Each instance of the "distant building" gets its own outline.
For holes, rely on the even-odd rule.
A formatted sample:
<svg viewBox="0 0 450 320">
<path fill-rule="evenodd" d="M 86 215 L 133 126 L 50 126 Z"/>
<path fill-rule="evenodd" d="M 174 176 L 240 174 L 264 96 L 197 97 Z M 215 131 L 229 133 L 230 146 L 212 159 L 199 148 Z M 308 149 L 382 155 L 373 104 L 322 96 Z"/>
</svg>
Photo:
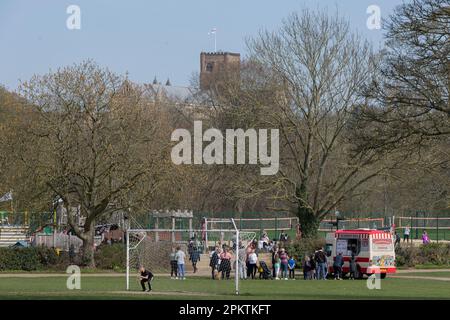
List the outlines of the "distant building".
<svg viewBox="0 0 450 320">
<path fill-rule="evenodd" d="M 233 75 L 239 74 L 240 66 L 240 53 L 216 52 L 212 53 L 200 52 L 200 71 L 199 88 L 179 86 L 172 85 L 168 79 L 165 85 L 157 81 L 156 76 L 152 83 L 145 84 L 148 93 L 154 102 L 159 102 L 167 100 L 174 102 L 178 106 L 183 107 L 184 110 L 189 109 L 198 111 L 203 107 L 210 106 L 210 99 L 207 91 L 214 85 L 214 89 L 218 89 L 216 85 L 222 80 L 226 79 L 230 74 Z"/>
<path fill-rule="evenodd" d="M 220 52 L 213 52 L 209 53 L 203 52 L 200 55 L 200 90 L 206 90 L 210 89 L 212 85 L 217 83 L 224 76 L 229 72 L 239 72 L 240 66 L 240 53 Z"/>
</svg>

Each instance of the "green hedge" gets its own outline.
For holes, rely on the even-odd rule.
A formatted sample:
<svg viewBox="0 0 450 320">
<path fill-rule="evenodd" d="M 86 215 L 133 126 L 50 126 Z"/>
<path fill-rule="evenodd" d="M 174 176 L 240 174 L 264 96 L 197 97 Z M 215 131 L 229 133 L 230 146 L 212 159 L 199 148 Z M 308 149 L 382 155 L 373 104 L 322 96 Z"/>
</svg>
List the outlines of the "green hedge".
<svg viewBox="0 0 450 320">
<path fill-rule="evenodd" d="M 33 247 L 29 248 L 0 248 L 0 271 L 11 270 L 19 270 L 30 271 L 48 269 L 53 269 L 69 265 L 68 257 L 64 254 L 57 255 L 53 249 L 42 247 Z"/>
<path fill-rule="evenodd" d="M 125 269 L 126 265 L 126 249 L 125 245 L 117 243 L 119 244 L 107 245 L 102 245 L 98 247 L 95 253 L 95 261 L 97 269 L 112 270 L 119 271 Z"/>
<path fill-rule="evenodd" d="M 409 246 L 398 246 L 396 249 L 396 265 L 400 267 L 414 267 L 417 265 L 435 265 L 446 266 L 450 265 L 450 244 L 436 243 L 429 243 L 431 244 L 421 245 L 419 247 Z"/>
<path fill-rule="evenodd" d="M 65 271 L 68 266 L 72 264 L 80 264 L 81 257 L 75 256 L 72 262 L 67 252 L 61 252 L 58 256 L 53 249 L 44 247 L 31 247 L 29 248 L 0 248 L 0 271 L 10 271 L 14 270 L 33 271 L 44 270 Z M 103 245 L 97 248 L 95 255 L 95 260 L 98 269 L 112 270 L 119 271 L 125 269 L 126 257 L 125 248 L 123 244 L 116 244 L 112 245 Z"/>
</svg>

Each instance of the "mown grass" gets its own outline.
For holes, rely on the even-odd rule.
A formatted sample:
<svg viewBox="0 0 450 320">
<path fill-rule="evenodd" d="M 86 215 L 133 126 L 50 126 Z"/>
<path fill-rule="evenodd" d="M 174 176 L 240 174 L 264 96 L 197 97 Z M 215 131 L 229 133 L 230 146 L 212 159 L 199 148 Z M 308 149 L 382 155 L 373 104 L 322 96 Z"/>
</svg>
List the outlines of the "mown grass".
<svg viewBox="0 0 450 320">
<path fill-rule="evenodd" d="M 13 276 L 6 278 L 0 278 L 0 299 L 257 299 L 261 300 L 284 299 L 450 299 L 450 282 L 434 280 L 388 278 L 382 281 L 380 290 L 368 290 L 365 280 L 322 281 L 286 280 L 252 280 L 242 281 L 239 297 L 234 294 L 234 281 L 215 281 L 205 278 L 189 278 L 185 281 L 177 280 L 172 280 L 167 277 L 156 277 L 153 283 L 154 293 L 141 293 L 139 284 L 135 278 L 132 279 L 130 291 L 125 291 L 125 277 L 101 277 L 89 276 L 81 279 L 81 290 L 68 290 L 66 286 L 67 276 L 36 277 L 22 278 Z M 440 271 L 438 276 L 442 276 Z"/>
</svg>

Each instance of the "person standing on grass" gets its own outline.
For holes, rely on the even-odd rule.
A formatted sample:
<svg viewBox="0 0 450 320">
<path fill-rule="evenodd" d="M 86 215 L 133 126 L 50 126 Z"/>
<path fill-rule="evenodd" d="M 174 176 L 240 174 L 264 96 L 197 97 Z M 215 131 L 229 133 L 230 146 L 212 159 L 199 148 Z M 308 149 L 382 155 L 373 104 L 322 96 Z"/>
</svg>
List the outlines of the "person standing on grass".
<svg viewBox="0 0 450 320">
<path fill-rule="evenodd" d="M 256 274 L 257 268 L 258 256 L 257 256 L 255 251 L 253 249 L 248 256 L 248 266 L 247 277 L 252 277 L 250 278 L 254 279 Z"/>
<path fill-rule="evenodd" d="M 230 252 L 229 253 L 228 248 L 225 247 L 223 251 L 220 255 L 220 259 L 221 261 L 220 265 L 221 277 L 223 280 L 226 276 L 227 281 L 230 277 L 231 265 L 231 260 L 232 256 Z"/>
<path fill-rule="evenodd" d="M 304 280 L 309 280 L 310 278 L 310 274 L 311 268 L 310 259 L 308 255 L 305 255 L 305 257 L 303 263 L 303 270 Z"/>
<path fill-rule="evenodd" d="M 288 280 L 288 263 L 289 257 L 284 248 L 283 247 L 280 251 L 280 264 L 281 274 L 281 278 L 285 280 Z"/>
<path fill-rule="evenodd" d="M 178 245 L 176 255 L 177 263 L 178 277 L 176 277 L 183 280 L 187 279 L 185 277 L 185 260 L 186 256 L 184 252 L 181 249 Z"/>
<path fill-rule="evenodd" d="M 178 269 L 177 262 L 176 253 L 176 249 L 174 248 L 172 248 L 172 251 L 170 255 L 171 274 L 171 279 L 173 279 L 177 278 L 178 274 L 177 269 Z"/>
<path fill-rule="evenodd" d="M 316 279 L 316 269 L 317 265 L 315 259 L 314 254 L 311 254 L 310 259 L 310 278 L 311 280 Z"/>
<path fill-rule="evenodd" d="M 274 270 L 275 268 L 275 279 L 278 280 L 280 279 L 280 275 L 281 261 L 279 254 L 276 254 L 275 259 Z"/>
<path fill-rule="evenodd" d="M 333 266 L 334 272 L 334 276 L 335 280 L 342 280 L 341 274 L 342 272 L 342 267 L 344 263 L 344 260 L 341 252 L 339 252 L 335 259 Z"/>
<path fill-rule="evenodd" d="M 188 248 L 187 252 L 188 251 L 189 258 L 191 261 L 191 256 L 193 252 L 194 248 L 194 243 L 193 239 L 190 239 L 188 244 Z"/>
<path fill-rule="evenodd" d="M 325 279 L 326 265 L 326 261 L 327 259 L 325 253 L 324 254 L 323 248 L 319 248 L 315 253 L 315 260 L 317 263 L 317 280 Z"/>
<path fill-rule="evenodd" d="M 220 259 L 219 254 L 219 248 L 220 247 L 216 246 L 214 251 L 210 254 L 210 261 L 209 265 L 211 268 L 211 275 L 213 280 L 215 280 L 215 271 L 216 269 Z"/>
<path fill-rule="evenodd" d="M 290 257 L 290 259 L 288 261 L 289 277 L 290 279 L 295 280 L 295 272 L 296 262 L 294 258 L 292 257 Z"/>
<path fill-rule="evenodd" d="M 238 252 L 238 259 L 239 273 L 240 279 L 244 280 L 247 279 L 247 254 L 245 246 L 244 248 L 240 243 L 240 248 Z"/>
<path fill-rule="evenodd" d="M 396 230 L 394 236 L 395 241 L 394 243 L 394 247 L 397 247 L 400 243 L 401 239 L 400 236 Z"/>
<path fill-rule="evenodd" d="M 139 276 L 142 289 L 142 291 L 146 291 L 145 287 L 145 283 L 148 283 L 148 288 L 147 292 L 150 292 L 152 289 L 151 282 L 153 279 L 154 275 L 143 266 L 141 266 L 139 270 L 140 272 L 140 276 Z"/>
<path fill-rule="evenodd" d="M 198 269 L 197 268 L 197 262 L 200 261 L 200 254 L 198 248 L 194 246 L 192 250 L 192 252 L 190 256 L 190 260 L 192 264 L 193 268 L 193 273 L 196 273 Z"/>
<path fill-rule="evenodd" d="M 403 237 L 403 241 L 404 243 L 406 239 L 407 244 L 409 242 L 410 234 L 410 227 L 408 226 L 406 226 L 404 230 Z"/>
<path fill-rule="evenodd" d="M 277 277 L 275 268 L 276 258 L 278 254 L 278 248 L 275 244 L 272 250 L 272 260 L 273 278 L 275 278 Z"/>
<path fill-rule="evenodd" d="M 356 263 L 356 259 L 355 254 L 353 251 L 349 262 L 349 277 L 352 281 L 353 280 L 355 279 L 356 267 L 357 269 Z"/>
</svg>

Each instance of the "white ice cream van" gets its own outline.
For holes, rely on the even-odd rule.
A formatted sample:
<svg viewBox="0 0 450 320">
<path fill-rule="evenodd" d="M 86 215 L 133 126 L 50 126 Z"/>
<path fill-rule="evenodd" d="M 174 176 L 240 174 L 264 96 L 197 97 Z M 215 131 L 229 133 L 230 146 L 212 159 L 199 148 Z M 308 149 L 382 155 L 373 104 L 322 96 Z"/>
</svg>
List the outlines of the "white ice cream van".
<svg viewBox="0 0 450 320">
<path fill-rule="evenodd" d="M 354 230 L 340 230 L 326 234 L 326 251 L 328 259 L 329 274 L 333 273 L 333 261 L 338 253 L 342 253 L 344 260 L 342 271 L 344 275 L 349 272 L 349 263 L 352 253 L 355 254 L 357 270 L 354 278 L 361 278 L 364 274 L 368 275 L 376 273 L 380 274 L 383 279 L 387 273 L 396 273 L 394 243 L 391 233 L 385 231 L 369 229 L 358 229 Z"/>
</svg>

